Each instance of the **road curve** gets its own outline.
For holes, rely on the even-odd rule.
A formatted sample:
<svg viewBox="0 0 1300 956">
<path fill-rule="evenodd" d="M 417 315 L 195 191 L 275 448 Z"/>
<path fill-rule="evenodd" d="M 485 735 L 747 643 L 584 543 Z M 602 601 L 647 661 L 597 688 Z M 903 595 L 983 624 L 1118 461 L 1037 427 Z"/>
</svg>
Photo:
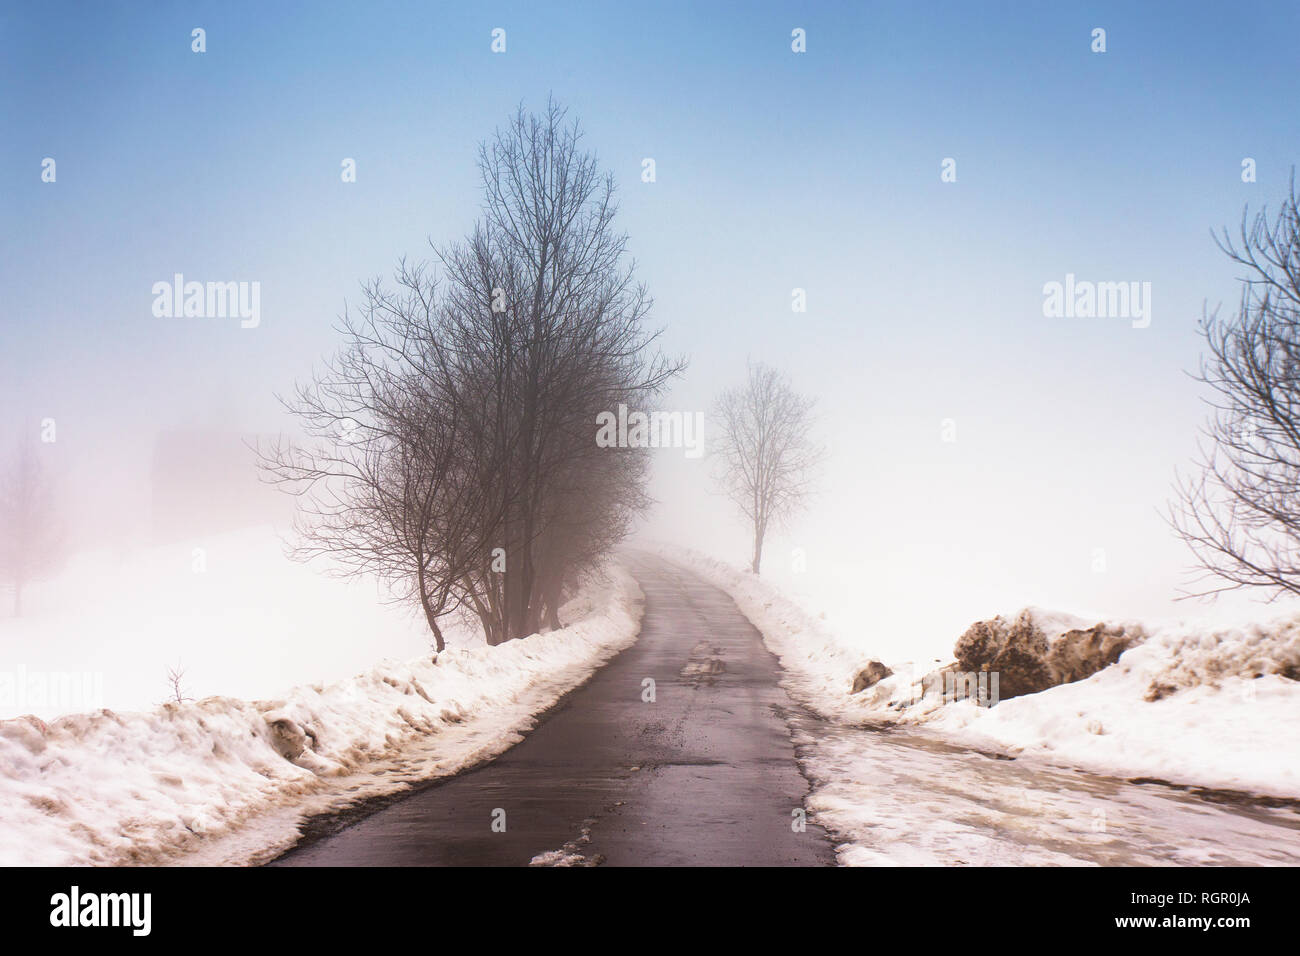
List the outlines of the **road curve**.
<svg viewBox="0 0 1300 956">
<path fill-rule="evenodd" d="M 498 865 L 834 865 L 836 856 L 826 832 L 811 823 L 799 826 L 808 785 L 797 764 L 787 715 L 793 707 L 779 684 L 779 664 L 729 596 L 686 571 L 657 558 L 638 553 L 630 565 L 647 598 L 639 640 L 601 669 L 587 684 L 567 696 L 523 741 L 487 765 L 412 793 L 346 825 L 344 818 L 312 821 L 304 842 L 269 865 L 379 866 Z M 647 680 L 654 681 L 654 701 L 646 700 Z"/>
</svg>

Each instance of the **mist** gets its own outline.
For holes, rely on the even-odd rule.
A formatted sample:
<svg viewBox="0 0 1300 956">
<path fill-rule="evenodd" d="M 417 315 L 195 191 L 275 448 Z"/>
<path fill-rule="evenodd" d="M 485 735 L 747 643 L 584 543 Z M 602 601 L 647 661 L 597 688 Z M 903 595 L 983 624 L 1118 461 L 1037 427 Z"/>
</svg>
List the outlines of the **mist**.
<svg viewBox="0 0 1300 956">
<path fill-rule="evenodd" d="M 833 79 L 859 53 L 852 28 L 817 29 L 817 72 L 774 43 L 769 54 L 739 60 L 733 46 L 768 29 L 776 11 L 684 27 L 684 6 L 628 34 L 615 70 L 592 29 L 517 9 L 518 53 L 492 61 L 456 38 L 477 26 L 454 14 L 436 25 L 434 51 L 402 39 L 380 59 L 363 12 L 341 12 L 326 25 L 275 13 L 237 26 L 213 10 L 207 34 L 236 56 L 203 58 L 162 43 L 108 69 L 134 23 L 124 12 L 83 10 L 78 31 L 49 34 L 34 11 L 11 11 L 5 37 L 7 219 L 25 226 L 6 234 L 0 384 L 5 449 L 53 424 L 58 438 L 43 447 L 69 556 L 98 551 L 122 560 L 160 546 L 188 554 L 214 538 L 262 526 L 289 537 L 294 502 L 259 481 L 251 445 L 297 427 L 277 401 L 340 345 L 334 325 L 363 282 L 466 232 L 474 220 L 474 150 L 520 99 L 535 107 L 553 92 L 582 120 L 587 142 L 619 182 L 620 217 L 668 350 L 690 360 L 660 407 L 706 418 L 702 457 L 656 448 L 650 490 L 657 503 L 638 523 L 635 541 L 669 541 L 742 560 L 749 545 L 744 521 L 717 491 L 707 418 L 720 391 L 741 381 L 750 360 L 777 366 L 817 405 L 816 434 L 827 453 L 807 507 L 768 539 L 767 573 L 871 643 L 937 657 L 971 621 L 1032 604 L 1101 617 L 1201 617 L 1257 611 L 1257 597 L 1179 603 L 1190 557 L 1163 517 L 1175 472 L 1192 457 L 1204 411 L 1195 381 L 1202 303 L 1234 300 L 1236 274 L 1210 242 L 1209 229 L 1237 221 L 1244 204 L 1278 201 L 1295 157 L 1261 99 L 1223 86 L 1263 87 L 1285 57 L 1260 56 L 1259 77 L 1212 80 L 1191 68 L 1229 37 L 1267 53 L 1284 33 L 1225 18 L 1212 31 L 1162 23 L 1157 43 L 1150 14 L 1114 7 L 1107 19 L 1130 39 L 1101 69 L 1086 51 L 1059 61 L 1034 52 L 1067 26 L 1044 10 L 993 25 L 982 44 L 965 42 L 967 28 L 1000 15 L 965 11 L 919 24 L 887 10 L 867 33 L 894 37 L 890 49 L 925 31 L 907 59 L 875 49 L 869 98 Z M 1043 287 L 1066 276 L 1144 284 L 1147 319 L 1047 315 Z M 259 320 L 157 311 L 155 284 L 185 281 L 256 283 Z M 325 73 L 316 65 L 343 53 L 368 60 L 365 75 Z M 989 42 L 1017 50 L 1019 71 L 992 72 Z M 149 19 L 151 36 L 189 28 L 179 12 Z M 667 47 L 680 50 L 672 71 L 644 66 Z M 449 55 L 464 71 L 449 80 L 435 62 Z M 1242 156 L 1257 163 L 1258 180 L 1242 182 Z M 41 181 L 45 156 L 57 160 L 57 181 Z"/>
</svg>

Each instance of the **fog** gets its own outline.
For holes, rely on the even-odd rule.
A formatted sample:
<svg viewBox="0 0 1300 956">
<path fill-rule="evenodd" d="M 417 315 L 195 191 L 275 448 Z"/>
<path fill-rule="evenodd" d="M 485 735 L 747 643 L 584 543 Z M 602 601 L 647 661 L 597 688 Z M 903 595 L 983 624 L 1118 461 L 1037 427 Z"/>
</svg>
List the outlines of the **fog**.
<svg viewBox="0 0 1300 956">
<path fill-rule="evenodd" d="M 1209 233 L 1285 193 L 1295 142 L 1258 95 L 1290 63 L 1286 32 L 1225 17 L 1215 31 L 1152 23 L 1143 12 L 1110 7 L 1106 23 L 1124 41 L 1105 63 L 1039 52 L 1075 24 L 1051 13 L 961 12 L 921 24 L 887 11 L 859 27 L 806 16 L 812 47 L 801 61 L 786 50 L 787 13 L 762 7 L 746 20 L 671 4 L 662 16 L 552 22 L 528 6 L 509 10 L 512 52 L 493 60 L 478 18 L 422 12 L 389 50 L 371 33 L 365 11 L 340 11 L 327 23 L 273 11 L 253 22 L 205 12 L 211 53 L 191 54 L 189 14 L 82 10 L 76 30 L 50 30 L 45 11 L 10 11 L 3 33 L 5 232 L 0 274 L 9 293 L 0 321 L 0 451 L 38 438 L 68 556 L 128 564 L 167 552 L 183 563 L 205 548 L 238 565 L 229 543 L 254 528 L 289 542 L 293 500 L 260 482 L 250 445 L 297 428 L 277 401 L 340 345 L 334 323 L 362 282 L 469 232 L 479 211 L 475 148 L 520 102 L 539 108 L 551 92 L 584 124 L 587 145 L 619 182 L 620 215 L 667 352 L 690 360 L 661 407 L 705 416 L 704 457 L 658 448 L 649 489 L 657 502 L 639 523 L 633 543 L 672 542 L 744 564 L 750 532 L 713 481 L 709 413 L 721 389 L 741 383 L 749 360 L 776 366 L 817 406 L 816 438 L 826 451 L 809 505 L 766 541 L 764 573 L 875 645 L 939 657 L 970 622 L 1032 604 L 1107 619 L 1264 614 L 1257 595 L 1179 603 L 1191 557 L 1162 518 L 1177 469 L 1190 467 L 1204 410 L 1195 380 L 1202 305 L 1236 301 L 1236 275 Z M 322 653 L 304 628 L 265 665 L 252 639 L 192 678 L 202 693 L 273 693 L 277 681 L 336 677 L 374 657 L 421 651 L 404 610 L 347 633 L 348 653 Z M 197 281 L 259 282 L 259 320 L 157 314 L 153 286 L 180 274 Z M 1150 283 L 1148 326 L 1120 317 L 1048 316 L 1043 286 L 1066 279 Z M 78 652 L 26 646 L 76 629 L 39 623 L 84 589 L 62 578 L 34 586 L 29 623 L 0 634 L 7 657 L 77 670 Z M 139 707 L 173 657 L 197 657 L 193 642 L 132 652 L 131 633 L 106 633 L 86 616 L 82 647 L 111 641 L 143 676 L 113 700 Z M 1205 74 L 1226 34 L 1258 51 L 1253 76 Z M 221 577 L 228 606 L 254 601 L 248 576 Z M 150 587 L 140 586 L 138 618 L 155 614 Z M 742 54 L 774 29 L 769 54 Z M 57 181 L 42 182 L 42 158 L 57 160 Z M 346 597 L 379 606 L 373 585 Z M 1242 181 L 1243 156 L 1257 163 L 1258 180 Z M 339 179 L 345 159 L 356 159 L 356 182 Z M 967 40 L 972 18 L 982 21 L 982 44 Z M 940 178 L 947 157 L 956 158 L 956 181 Z M 642 181 L 645 157 L 656 159 L 655 181 Z M 248 566 L 273 559 L 251 543 Z"/>
</svg>

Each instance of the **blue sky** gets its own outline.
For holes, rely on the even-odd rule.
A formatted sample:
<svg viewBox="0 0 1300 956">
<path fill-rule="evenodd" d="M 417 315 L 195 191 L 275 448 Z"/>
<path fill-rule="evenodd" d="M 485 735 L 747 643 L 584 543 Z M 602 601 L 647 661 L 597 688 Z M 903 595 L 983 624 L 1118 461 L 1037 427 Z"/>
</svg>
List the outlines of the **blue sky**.
<svg viewBox="0 0 1300 956">
<path fill-rule="evenodd" d="M 1182 559 L 1156 514 L 1176 467 L 1194 451 L 1198 393 L 1184 373 L 1200 352 L 1195 326 L 1203 301 L 1234 303 L 1234 271 L 1209 240 L 1210 228 L 1237 223 L 1244 203 L 1277 203 L 1300 153 L 1294 49 L 1300 6 L 1177 3 L 477 4 L 7 4 L 0 13 L 1 278 L 8 293 L 0 320 L 0 392 L 7 430 L 48 414 L 58 418 L 72 472 L 132 474 L 157 428 L 199 425 L 258 431 L 280 427 L 273 400 L 336 342 L 329 327 L 360 281 L 469 230 L 476 211 L 474 148 L 520 102 L 539 108 L 551 93 L 582 119 L 591 146 L 621 182 L 622 217 L 670 347 L 693 361 L 672 402 L 694 410 L 742 374 L 747 356 L 780 365 L 820 400 L 832 459 L 820 505 L 774 547 L 802 544 L 829 563 L 919 580 L 939 562 L 989 601 L 1028 599 L 1118 612 L 1163 609 Z M 150 286 L 178 271 L 190 278 L 261 281 L 263 325 L 154 319 Z M 1065 276 L 1153 283 L 1153 324 L 1043 318 L 1042 285 Z M 670 535 L 713 526 L 705 545 L 735 549 L 741 535 L 686 462 L 664 461 L 657 521 Z M 1113 555 L 1108 576 L 1086 573 L 1095 546 Z M 990 609 L 954 594 L 953 619 Z M 940 419 L 958 422 L 956 445 L 937 443 Z M 808 313 L 790 312 L 791 288 L 807 289 Z M 942 158 L 957 159 L 958 182 L 940 183 Z M 342 158 L 357 159 L 358 182 L 340 182 Z M 792 28 L 807 30 L 807 54 L 790 52 Z M 507 30 L 507 53 L 490 53 L 492 28 Z M 207 30 L 207 53 L 191 53 L 191 28 Z M 643 157 L 656 159 L 657 182 L 638 181 Z M 1241 182 L 1242 157 L 1257 160 L 1258 182 Z M 57 159 L 57 183 L 39 180 L 45 156 Z M 1107 30 L 1107 53 L 1090 52 L 1093 28 Z"/>
</svg>

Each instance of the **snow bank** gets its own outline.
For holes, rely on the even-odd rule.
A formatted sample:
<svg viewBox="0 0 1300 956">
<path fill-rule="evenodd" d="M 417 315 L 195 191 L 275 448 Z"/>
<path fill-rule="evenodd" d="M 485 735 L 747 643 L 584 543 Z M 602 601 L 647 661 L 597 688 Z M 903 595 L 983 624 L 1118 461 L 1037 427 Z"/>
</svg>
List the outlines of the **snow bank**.
<svg viewBox="0 0 1300 956">
<path fill-rule="evenodd" d="M 903 721 L 924 722 L 928 727 L 1017 754 L 1028 754 L 1117 775 L 1153 777 L 1180 784 L 1250 791 L 1276 796 L 1300 797 L 1300 736 L 1294 732 L 1300 701 L 1300 620 L 1284 619 L 1269 623 L 1203 631 L 1188 623 L 1156 627 L 1147 642 L 1124 652 L 1117 662 L 1086 679 L 982 708 L 969 701 L 945 704 L 917 700 L 895 684 L 863 702 L 864 708 L 893 707 Z"/>
<path fill-rule="evenodd" d="M 1153 777 L 1184 785 L 1234 789 L 1285 797 L 1300 797 L 1300 736 L 1293 731 L 1300 708 L 1300 616 L 1236 627 L 1206 628 L 1187 623 L 1140 627 L 1134 624 L 1105 625 L 1031 609 L 1009 620 L 1030 619 L 1050 636 L 1048 652 L 1069 632 L 1142 635 L 1146 640 L 1120 653 L 1117 662 L 1079 680 L 984 707 L 971 700 L 945 701 L 940 684 L 925 678 L 935 673 L 934 662 L 884 661 L 895 673 L 857 694 L 851 694 L 855 675 L 872 659 L 860 635 L 836 635 L 818 618 L 751 574 L 694 552 L 663 548 L 661 554 L 691 568 L 732 595 L 786 669 L 786 689 L 822 716 L 849 725 L 880 723 L 916 725 L 968 746 L 1027 755 L 1112 775 Z"/>
<path fill-rule="evenodd" d="M 186 854 L 186 862 L 230 863 L 259 861 L 292 844 L 303 816 L 457 771 L 495 755 L 517 742 L 539 714 L 637 637 L 643 604 L 641 592 L 628 572 L 616 567 L 563 608 L 563 618 L 576 624 L 493 647 L 452 648 L 437 658 L 383 664 L 350 680 L 296 687 L 281 699 L 254 702 L 218 696 L 134 713 L 97 712 L 60 717 L 48 723 L 30 716 L 0 722 L 0 865 L 29 865 L 158 863 Z"/>
</svg>

